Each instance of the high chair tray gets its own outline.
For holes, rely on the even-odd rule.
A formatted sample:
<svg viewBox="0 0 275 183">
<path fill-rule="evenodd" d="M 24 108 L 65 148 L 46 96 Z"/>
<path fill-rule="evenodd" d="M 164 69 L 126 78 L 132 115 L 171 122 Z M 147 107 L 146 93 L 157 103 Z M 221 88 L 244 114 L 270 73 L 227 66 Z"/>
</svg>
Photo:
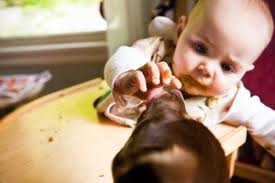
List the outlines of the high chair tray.
<svg viewBox="0 0 275 183">
<path fill-rule="evenodd" d="M 131 133 L 132 129 L 127 127 L 117 125 L 109 120 L 97 114 L 92 102 L 106 92 L 108 88 L 104 80 L 100 79 L 95 79 L 54 93 L 38 99 L 21 107 L 3 119 L 0 123 L 0 182 L 7 183 L 112 183 L 111 168 L 111 163 L 114 156 L 123 145 Z M 244 143 L 246 139 L 246 129 L 243 127 L 232 127 L 224 124 L 220 124 L 210 128 L 221 143 L 225 151 L 226 155 L 230 155 Z"/>
</svg>

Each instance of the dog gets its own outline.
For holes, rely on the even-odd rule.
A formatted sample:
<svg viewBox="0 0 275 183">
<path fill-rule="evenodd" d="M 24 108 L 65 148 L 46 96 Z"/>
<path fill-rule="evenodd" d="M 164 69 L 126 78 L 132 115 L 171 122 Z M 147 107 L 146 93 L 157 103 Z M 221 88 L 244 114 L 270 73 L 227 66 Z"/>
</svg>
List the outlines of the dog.
<svg viewBox="0 0 275 183">
<path fill-rule="evenodd" d="M 147 105 L 147 109 L 141 115 L 138 119 L 137 124 L 131 135 L 125 145 L 115 156 L 112 163 L 112 171 L 114 183 L 229 183 L 229 172 L 227 166 L 226 158 L 223 150 L 219 142 L 207 127 L 200 123 L 186 117 L 184 102 L 181 92 L 177 90 L 172 89 L 165 92 L 160 96 L 154 99 Z"/>
</svg>

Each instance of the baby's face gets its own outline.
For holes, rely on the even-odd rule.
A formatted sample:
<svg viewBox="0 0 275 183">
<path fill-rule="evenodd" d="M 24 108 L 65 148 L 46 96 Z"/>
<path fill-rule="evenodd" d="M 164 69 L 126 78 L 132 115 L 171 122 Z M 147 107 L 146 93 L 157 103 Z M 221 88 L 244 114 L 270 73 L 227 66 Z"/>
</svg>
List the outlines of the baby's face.
<svg viewBox="0 0 275 183">
<path fill-rule="evenodd" d="M 199 7 L 195 9 L 179 37 L 173 59 L 173 68 L 174 74 L 183 82 L 183 90 L 192 95 L 215 96 L 223 94 L 238 83 L 246 72 L 253 69 L 253 63 L 261 53 L 268 43 L 269 39 L 265 30 L 265 24 L 261 22 L 263 18 L 250 10 L 244 13 L 243 8 L 239 8 L 235 1 L 221 0 L 210 3 L 204 0 Z"/>
</svg>

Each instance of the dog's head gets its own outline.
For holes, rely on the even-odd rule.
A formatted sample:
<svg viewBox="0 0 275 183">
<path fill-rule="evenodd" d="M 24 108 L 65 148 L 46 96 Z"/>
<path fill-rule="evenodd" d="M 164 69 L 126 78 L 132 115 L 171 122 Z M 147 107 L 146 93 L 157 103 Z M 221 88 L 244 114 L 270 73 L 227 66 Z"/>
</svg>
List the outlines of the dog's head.
<svg viewBox="0 0 275 183">
<path fill-rule="evenodd" d="M 154 98 L 145 104 L 147 104 L 147 110 L 142 113 L 137 122 L 137 126 L 141 123 L 145 121 L 150 121 L 151 124 L 152 120 L 156 121 L 155 122 L 165 121 L 170 121 L 173 119 L 181 119 L 186 116 L 186 113 L 184 99 L 180 91 L 175 89 L 166 89 L 168 90 L 163 90 L 162 94 L 157 97 Z"/>
<path fill-rule="evenodd" d="M 147 106 L 147 110 L 140 116 L 136 127 L 125 145 L 113 160 L 112 170 L 115 183 L 134 183 L 138 182 L 143 183 L 147 182 L 154 183 L 227 183 L 229 179 L 225 156 L 222 148 L 219 142 L 207 128 L 202 124 L 190 119 L 185 119 L 185 112 L 184 101 L 180 91 L 174 90 L 165 91 L 161 96 L 152 100 Z"/>
</svg>

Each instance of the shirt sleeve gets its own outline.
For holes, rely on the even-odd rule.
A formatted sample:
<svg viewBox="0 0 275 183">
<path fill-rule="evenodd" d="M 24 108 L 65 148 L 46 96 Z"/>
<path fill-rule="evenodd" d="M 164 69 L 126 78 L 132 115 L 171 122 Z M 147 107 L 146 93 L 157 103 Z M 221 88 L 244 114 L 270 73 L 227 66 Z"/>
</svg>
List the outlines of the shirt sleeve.
<svg viewBox="0 0 275 183">
<path fill-rule="evenodd" d="M 163 16 L 156 16 L 150 23 L 148 28 L 148 32 L 150 36 L 158 36 L 166 38 L 170 40 L 173 40 L 176 33 L 176 23 L 172 20 L 167 17 Z"/>
<path fill-rule="evenodd" d="M 121 74 L 127 71 L 137 69 L 142 66 L 149 61 L 147 58 L 145 53 L 141 50 L 135 47 L 121 46 L 110 58 L 105 65 L 104 70 L 104 77 L 107 83 L 110 88 L 113 88 L 116 78 Z"/>
<path fill-rule="evenodd" d="M 234 101 L 227 117 L 226 122 L 237 126 L 242 125 L 248 128 L 248 131 L 251 135 L 255 141 L 261 145 L 275 157 L 275 111 L 261 103 L 259 97 L 255 96 L 251 96 L 250 92 L 241 84 L 240 89 Z"/>
</svg>

